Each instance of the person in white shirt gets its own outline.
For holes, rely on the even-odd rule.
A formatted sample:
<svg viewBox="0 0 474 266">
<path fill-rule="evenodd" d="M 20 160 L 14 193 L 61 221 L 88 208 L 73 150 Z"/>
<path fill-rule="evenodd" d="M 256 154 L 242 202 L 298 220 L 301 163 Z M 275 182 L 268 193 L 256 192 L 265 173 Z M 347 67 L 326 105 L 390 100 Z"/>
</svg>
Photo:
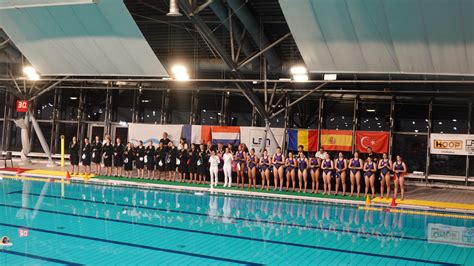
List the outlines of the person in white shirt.
<svg viewBox="0 0 474 266">
<path fill-rule="evenodd" d="M 211 189 L 215 186 L 217 186 L 218 178 L 218 166 L 220 162 L 220 160 L 218 156 L 216 154 L 215 150 L 211 150 L 211 157 L 210 155 L 209 160 L 210 170 L 209 168 L 210 174 L 210 185 Z"/>
<path fill-rule="evenodd" d="M 224 187 L 231 187 L 232 179 L 232 164 L 233 156 L 229 148 L 226 148 L 223 157 L 224 163 L 223 167 L 224 175 Z"/>
<path fill-rule="evenodd" d="M 320 159 L 323 160 L 325 159 L 327 152 L 325 152 L 324 148 L 321 147 L 319 151 L 316 153 L 315 157 Z"/>
</svg>

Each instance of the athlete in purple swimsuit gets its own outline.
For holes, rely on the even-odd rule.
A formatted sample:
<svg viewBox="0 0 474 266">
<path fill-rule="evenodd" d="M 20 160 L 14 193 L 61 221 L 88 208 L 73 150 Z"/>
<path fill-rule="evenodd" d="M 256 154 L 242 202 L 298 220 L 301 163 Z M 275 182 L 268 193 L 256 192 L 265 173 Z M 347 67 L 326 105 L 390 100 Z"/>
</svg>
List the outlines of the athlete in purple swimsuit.
<svg viewBox="0 0 474 266">
<path fill-rule="evenodd" d="M 313 155 L 309 160 L 309 164 L 310 172 L 312 180 L 312 188 L 311 193 L 314 193 L 316 187 L 316 193 L 318 193 L 319 183 L 320 168 L 321 164 L 320 159 L 315 157 L 314 153 Z"/>
<path fill-rule="evenodd" d="M 294 192 L 295 188 L 295 170 L 297 167 L 297 160 L 294 158 L 292 153 L 290 151 L 286 160 L 285 167 L 286 165 L 286 178 L 287 176 L 286 191 L 290 190 L 289 189 L 290 181 L 292 182 L 292 192 Z"/>
<path fill-rule="evenodd" d="M 346 192 L 346 178 L 347 162 L 342 152 L 339 152 L 338 157 L 335 161 L 334 164 L 336 168 L 336 188 L 335 195 L 337 195 L 339 190 L 339 184 L 342 180 L 342 186 L 343 196 L 345 196 Z"/>
<path fill-rule="evenodd" d="M 325 154 L 325 158 L 322 162 L 322 164 L 321 168 L 323 172 L 323 176 L 324 188 L 323 195 L 325 195 L 327 193 L 329 196 L 331 193 L 331 180 L 332 172 L 334 169 L 334 162 L 330 159 L 329 154 Z"/>
<path fill-rule="evenodd" d="M 380 171 L 380 178 L 379 176 L 380 184 L 380 191 L 382 199 L 384 196 L 384 187 L 387 187 L 387 191 L 386 196 L 387 200 L 389 197 L 391 184 L 390 176 L 390 172 L 392 168 L 392 164 L 388 157 L 387 153 L 383 153 L 383 159 L 379 161 L 378 168 Z"/>
<path fill-rule="evenodd" d="M 301 192 L 303 183 L 304 181 L 304 193 L 306 193 L 307 187 L 307 175 L 308 161 L 304 155 L 303 151 L 299 153 L 298 164 L 298 174 L 299 188 L 298 192 Z"/>
<path fill-rule="evenodd" d="M 364 165 L 365 189 L 365 193 L 364 197 L 367 197 L 369 190 L 369 185 L 370 185 L 372 197 L 373 199 L 375 196 L 375 189 L 374 185 L 375 181 L 375 174 L 377 170 L 377 165 L 372 161 L 372 157 L 367 157 L 367 161 Z"/>
<path fill-rule="evenodd" d="M 268 151 L 265 149 L 263 153 L 263 155 L 260 159 L 260 165 L 262 182 L 261 189 L 263 190 L 265 186 L 265 182 L 267 187 L 266 190 L 269 190 L 269 186 L 270 184 L 269 180 L 270 172 L 269 167 L 270 169 L 270 158 L 268 155 Z"/>
<path fill-rule="evenodd" d="M 349 164 L 350 173 L 351 185 L 351 192 L 350 196 L 352 197 L 354 192 L 354 188 L 356 184 L 357 186 L 357 197 L 361 196 L 360 195 L 360 191 L 361 187 L 360 185 L 361 171 L 363 168 L 363 163 L 362 159 L 359 158 L 359 153 L 355 151 L 354 156 L 350 161 Z"/>
<path fill-rule="evenodd" d="M 285 158 L 281 152 L 281 148 L 279 147 L 278 147 L 276 152 L 277 153 L 273 155 L 272 163 L 274 167 L 273 173 L 274 177 L 274 190 L 277 190 L 278 185 L 278 181 L 280 181 L 280 192 L 282 189 L 283 183 L 284 171 L 283 166 Z"/>
<path fill-rule="evenodd" d="M 256 184 L 257 166 L 258 159 L 257 156 L 255 154 L 255 150 L 252 148 L 248 157 L 247 158 L 248 172 L 249 180 L 249 184 L 248 188 L 249 190 L 252 185 L 255 191 L 256 188 Z"/>
<path fill-rule="evenodd" d="M 241 183 L 241 187 L 242 189 L 244 188 L 245 180 L 245 174 L 244 176 L 245 168 L 244 170 L 245 166 L 246 155 L 244 149 L 243 151 L 243 146 L 242 144 L 238 146 L 238 150 L 235 155 L 235 161 L 236 161 L 238 165 L 237 170 L 237 186 L 238 188 Z"/>
<path fill-rule="evenodd" d="M 398 186 L 400 186 L 401 194 L 401 200 L 404 200 L 404 175 L 406 174 L 407 170 L 406 164 L 402 160 L 401 156 L 397 155 L 395 164 L 394 162 L 393 164 L 393 168 L 395 185 L 394 198 L 398 197 L 397 196 Z"/>
</svg>

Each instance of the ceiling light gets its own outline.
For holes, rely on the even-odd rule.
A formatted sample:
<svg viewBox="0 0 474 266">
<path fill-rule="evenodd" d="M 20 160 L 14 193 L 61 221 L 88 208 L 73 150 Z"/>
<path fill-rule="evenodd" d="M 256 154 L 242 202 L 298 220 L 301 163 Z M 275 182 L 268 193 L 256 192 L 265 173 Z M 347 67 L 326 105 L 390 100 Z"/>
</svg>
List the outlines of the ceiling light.
<svg viewBox="0 0 474 266">
<path fill-rule="evenodd" d="M 76 100 L 79 98 L 75 96 L 72 96 L 68 98 L 71 100 Z"/>
<path fill-rule="evenodd" d="M 40 77 L 36 70 L 31 66 L 27 66 L 23 68 L 23 72 L 26 76 L 28 80 L 33 80 L 35 81 L 40 79 Z"/>
<path fill-rule="evenodd" d="M 254 81 L 251 83 L 255 84 L 258 84 L 258 81 Z"/>
<path fill-rule="evenodd" d="M 376 110 L 374 109 L 367 109 L 366 112 L 376 112 Z"/>
<path fill-rule="evenodd" d="M 181 65 L 176 65 L 172 67 L 171 71 L 174 76 L 175 80 L 180 81 L 185 81 L 189 80 L 189 75 L 185 66 Z"/>
<path fill-rule="evenodd" d="M 297 75 L 293 75 L 293 77 L 294 81 L 299 82 L 309 81 L 307 80 L 309 79 L 307 74 L 299 74 Z"/>
<path fill-rule="evenodd" d="M 39 74 L 35 73 L 34 74 L 28 75 L 27 76 L 28 79 L 31 80 L 35 81 L 40 80 L 40 78 Z"/>
<path fill-rule="evenodd" d="M 293 75 L 300 75 L 307 74 L 307 70 L 306 67 L 302 66 L 294 66 L 290 69 L 290 73 Z"/>
<path fill-rule="evenodd" d="M 323 79 L 327 81 L 332 81 L 337 80 L 337 74 L 324 74 Z"/>
</svg>

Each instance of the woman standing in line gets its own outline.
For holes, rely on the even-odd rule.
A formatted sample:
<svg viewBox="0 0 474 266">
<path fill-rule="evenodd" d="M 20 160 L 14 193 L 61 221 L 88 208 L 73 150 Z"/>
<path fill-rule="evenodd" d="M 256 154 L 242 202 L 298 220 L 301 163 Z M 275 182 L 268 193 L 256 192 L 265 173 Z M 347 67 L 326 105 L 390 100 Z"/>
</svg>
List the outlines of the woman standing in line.
<svg viewBox="0 0 474 266">
<path fill-rule="evenodd" d="M 112 176 L 112 165 L 114 149 L 113 145 L 111 144 L 111 140 L 109 136 L 106 136 L 105 138 L 105 142 L 102 148 L 102 156 L 104 161 L 105 173 L 106 176 Z"/>
<path fill-rule="evenodd" d="M 388 158 L 388 157 L 387 153 L 383 153 L 382 158 L 379 162 L 378 167 L 379 171 L 380 169 L 380 174 L 379 178 L 380 182 L 380 191 L 382 199 L 384 196 L 384 187 L 386 186 L 387 190 L 386 195 L 387 200 L 389 198 L 391 183 L 390 176 L 390 172 L 392 168 L 393 168 L 392 163 Z"/>
<path fill-rule="evenodd" d="M 315 156 L 315 154 L 313 154 L 313 156 L 309 159 L 310 175 L 311 173 L 312 183 L 312 188 L 311 193 L 314 193 L 316 190 L 316 194 L 318 193 L 319 185 L 319 178 L 320 174 L 321 160 Z"/>
<path fill-rule="evenodd" d="M 90 142 L 89 144 L 89 139 L 86 137 L 85 137 L 83 142 L 84 142 L 82 150 L 82 163 L 84 167 L 84 173 L 87 175 L 89 175 L 91 170 L 91 166 L 92 148 Z"/>
<path fill-rule="evenodd" d="M 189 158 L 187 149 L 186 149 L 183 148 L 178 151 L 178 156 L 176 162 L 176 163 L 178 167 L 179 177 L 179 181 L 180 183 L 185 181 L 188 170 L 188 163 L 187 163 Z"/>
<path fill-rule="evenodd" d="M 364 197 L 367 197 L 369 190 L 369 185 L 371 190 L 372 198 L 375 197 L 375 185 L 374 187 L 375 179 L 375 174 L 377 170 L 377 165 L 372 161 L 372 157 L 367 157 L 367 161 L 364 165 L 364 169 L 365 187 L 365 193 Z"/>
<path fill-rule="evenodd" d="M 223 156 L 224 164 L 223 168 L 224 174 L 224 187 L 231 187 L 232 183 L 232 167 L 233 155 L 228 147 L 227 147 Z"/>
<path fill-rule="evenodd" d="M 160 142 L 158 147 L 156 150 L 156 170 L 158 171 L 158 175 L 157 179 L 160 180 L 162 179 L 162 176 L 165 171 L 165 164 L 166 150 L 167 150 L 164 146 L 164 142 Z"/>
<path fill-rule="evenodd" d="M 95 136 L 95 140 L 92 144 L 91 146 L 92 148 L 92 161 L 95 165 L 95 175 L 100 175 L 101 170 L 102 150 L 102 143 L 100 140 L 99 136 Z"/>
<path fill-rule="evenodd" d="M 330 158 L 329 154 L 326 153 L 325 155 L 325 159 L 323 160 L 321 168 L 323 172 L 323 176 L 324 188 L 323 195 L 325 195 L 327 193 L 329 196 L 331 193 L 331 180 L 332 174 L 334 170 L 334 163 Z"/>
<path fill-rule="evenodd" d="M 242 190 L 244 188 L 245 180 L 245 165 L 246 155 L 242 144 L 238 146 L 238 149 L 235 155 L 235 160 L 237 163 L 237 187 L 239 187 L 241 183 L 241 186 Z"/>
<path fill-rule="evenodd" d="M 168 146 L 168 151 L 166 157 L 166 169 L 168 172 L 168 176 L 167 180 L 169 181 L 173 181 L 173 183 L 176 179 L 176 167 L 177 167 L 176 163 L 178 152 L 177 148 L 174 145 L 173 141 L 169 141 Z"/>
<path fill-rule="evenodd" d="M 114 160 L 115 176 L 119 176 L 119 177 L 123 175 L 123 157 L 124 147 L 121 142 L 121 140 L 120 138 L 116 138 L 116 142 L 114 148 Z"/>
<path fill-rule="evenodd" d="M 278 186 L 278 180 L 280 183 L 280 191 L 282 191 L 284 175 L 284 165 L 285 159 L 282 153 L 281 152 L 281 147 L 277 147 L 277 150 L 272 159 L 273 168 L 274 182 L 274 191 L 277 190 Z"/>
<path fill-rule="evenodd" d="M 125 176 L 126 178 L 130 178 L 132 177 L 133 163 L 134 157 L 135 159 L 134 151 L 132 143 L 128 142 L 126 147 L 124 150 L 123 154 L 124 166 Z"/>
<path fill-rule="evenodd" d="M 348 167 L 347 161 L 344 157 L 343 153 L 339 151 L 338 157 L 335 161 L 334 164 L 336 168 L 336 188 L 335 195 L 337 195 L 339 191 L 339 184 L 342 183 L 342 195 L 345 196 L 346 192 L 346 177 L 347 165 Z"/>
<path fill-rule="evenodd" d="M 307 175 L 308 161 L 303 152 L 301 152 L 299 153 L 298 164 L 298 176 L 299 188 L 298 192 L 301 192 L 303 183 L 304 183 L 304 188 L 303 192 L 306 193 L 307 187 Z"/>
<path fill-rule="evenodd" d="M 252 185 L 255 191 L 256 188 L 256 184 L 257 168 L 258 159 L 256 155 L 255 154 L 255 149 L 251 148 L 249 156 L 247 156 L 247 163 L 248 169 L 249 183 L 248 187 L 249 191 Z"/>
<path fill-rule="evenodd" d="M 209 159 L 209 163 L 210 167 L 209 166 L 210 178 L 210 188 L 213 189 L 216 185 L 217 187 L 218 179 L 218 166 L 220 162 L 220 159 L 216 154 L 215 150 L 212 149 L 211 152 Z"/>
<path fill-rule="evenodd" d="M 146 151 L 142 141 L 140 139 L 139 144 L 136 148 L 135 153 L 137 157 L 135 163 L 137 170 L 138 178 L 143 179 L 144 177 L 144 168 L 145 162 L 144 164 L 146 153 Z"/>
<path fill-rule="evenodd" d="M 294 192 L 295 188 L 295 171 L 297 168 L 297 160 L 293 157 L 293 153 L 291 152 L 289 152 L 288 157 L 286 160 L 285 167 L 286 165 L 286 191 L 290 190 L 289 189 L 290 181 L 292 184 L 292 192 Z"/>
<path fill-rule="evenodd" d="M 404 200 L 404 191 L 405 193 L 404 184 L 404 177 L 407 172 L 407 167 L 402 158 L 399 154 L 396 157 L 396 161 L 393 165 L 394 179 L 395 186 L 394 197 L 395 199 L 397 197 L 398 187 L 400 187 L 401 193 L 401 200 Z"/>
<path fill-rule="evenodd" d="M 205 185 L 206 179 L 206 162 L 208 161 L 206 158 L 206 152 L 204 144 L 200 144 L 199 148 L 197 164 L 197 168 L 198 182 L 199 184 L 204 183 Z"/>
<path fill-rule="evenodd" d="M 71 169 L 71 174 L 79 174 L 79 145 L 77 141 L 77 137 L 75 136 L 73 136 L 72 140 L 69 146 L 70 159 Z M 77 172 L 74 171 L 77 170 Z"/>
<path fill-rule="evenodd" d="M 269 190 L 270 180 L 270 174 L 271 160 L 268 154 L 268 152 L 266 149 L 263 151 L 263 155 L 260 159 L 260 166 L 262 182 L 261 183 L 261 190 L 263 190 L 266 183 L 266 188 L 267 192 Z"/>
<path fill-rule="evenodd" d="M 197 171 L 197 164 L 199 155 L 199 152 L 196 147 L 196 144 L 192 143 L 194 144 L 191 144 L 191 149 L 189 152 L 189 169 L 190 183 L 196 183 Z"/>
<path fill-rule="evenodd" d="M 350 195 L 352 198 L 354 190 L 356 184 L 357 186 L 357 197 L 361 196 L 360 195 L 360 188 L 361 188 L 360 184 L 361 172 L 363 169 L 363 163 L 362 159 L 359 158 L 359 153 L 355 151 L 354 156 L 351 160 L 350 159 L 349 165 L 351 184 L 351 193 Z"/>
<path fill-rule="evenodd" d="M 150 179 L 155 179 L 155 161 L 156 151 L 155 146 L 154 146 L 152 141 L 151 140 L 148 144 L 148 145 L 145 150 L 144 164 L 145 163 L 146 164 L 147 172 L 147 178 Z"/>
</svg>

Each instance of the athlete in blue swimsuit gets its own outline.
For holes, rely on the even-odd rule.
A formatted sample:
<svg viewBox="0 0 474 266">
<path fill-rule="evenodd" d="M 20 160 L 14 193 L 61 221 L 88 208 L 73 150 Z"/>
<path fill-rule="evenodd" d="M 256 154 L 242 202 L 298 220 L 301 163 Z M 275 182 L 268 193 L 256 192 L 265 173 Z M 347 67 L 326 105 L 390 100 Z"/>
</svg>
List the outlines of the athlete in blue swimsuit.
<svg viewBox="0 0 474 266">
<path fill-rule="evenodd" d="M 365 189 L 365 193 L 364 197 L 367 197 L 369 189 L 369 184 L 371 189 L 373 199 L 375 196 L 375 189 L 374 185 L 375 181 L 375 174 L 377 170 L 377 165 L 372 161 L 372 157 L 367 157 L 367 161 L 364 165 Z"/>
<path fill-rule="evenodd" d="M 387 200 L 389 197 L 391 184 L 390 177 L 390 172 L 392 168 L 392 164 L 388 157 L 387 153 L 383 153 L 383 159 L 379 161 L 378 168 L 380 171 L 379 179 L 380 181 L 380 191 L 382 199 L 384 196 L 384 187 L 387 187 L 387 191 L 386 196 Z"/>
<path fill-rule="evenodd" d="M 290 190 L 289 189 L 290 182 L 292 182 L 292 192 L 294 192 L 295 188 L 295 169 L 297 169 L 297 161 L 293 156 L 292 152 L 289 152 L 288 157 L 286 160 L 285 167 L 286 165 L 286 175 L 287 179 L 286 186 L 286 191 Z"/>
<path fill-rule="evenodd" d="M 398 186 L 400 186 L 401 194 L 401 200 L 404 200 L 404 175 L 406 174 L 407 170 L 406 164 L 402 160 L 401 156 L 397 155 L 395 164 L 394 162 L 393 165 L 394 179 L 395 185 L 394 198 L 398 197 L 397 196 Z"/>
<path fill-rule="evenodd" d="M 278 147 L 276 152 L 277 153 L 273 155 L 272 163 L 274 168 L 273 172 L 274 178 L 274 190 L 277 190 L 278 185 L 278 181 L 280 181 L 280 191 L 282 190 L 284 174 L 283 164 L 285 159 L 282 153 L 281 154 L 281 149 L 282 148 Z"/>
<path fill-rule="evenodd" d="M 248 157 L 247 158 L 248 173 L 249 179 L 249 184 L 248 188 L 249 190 L 252 185 L 255 191 L 256 188 L 256 179 L 257 171 L 256 171 L 258 159 L 256 155 L 255 154 L 255 150 L 252 148 Z"/>
<path fill-rule="evenodd" d="M 345 196 L 346 192 L 346 178 L 347 162 L 342 152 L 339 152 L 338 157 L 335 161 L 334 163 L 336 170 L 336 188 L 335 195 L 337 195 L 339 190 L 339 184 L 342 180 L 342 186 L 343 196 Z"/>
<path fill-rule="evenodd" d="M 324 196 L 327 192 L 329 196 L 331 193 L 331 179 L 332 173 L 334 170 L 334 163 L 330 158 L 329 154 L 325 154 L 325 158 L 322 162 L 322 164 L 321 168 L 323 172 L 323 176 L 324 188 L 323 194 Z"/>
<path fill-rule="evenodd" d="M 350 161 L 349 164 L 350 173 L 351 185 L 351 193 L 350 195 L 352 198 L 353 194 L 355 185 L 357 185 L 357 197 L 361 196 L 360 195 L 360 188 L 361 188 L 360 184 L 361 172 L 363 168 L 363 163 L 362 159 L 359 158 L 359 153 L 355 151 L 354 156 Z"/>
<path fill-rule="evenodd" d="M 301 192 L 303 183 L 304 181 L 304 193 L 306 193 L 307 187 L 307 175 L 308 161 L 305 156 L 303 152 L 301 152 L 299 153 L 298 164 L 298 174 L 299 188 L 298 192 Z"/>
<path fill-rule="evenodd" d="M 270 158 L 268 155 L 268 151 L 265 149 L 263 153 L 263 155 L 260 159 L 260 165 L 262 182 L 261 189 L 263 190 L 265 186 L 265 182 L 267 187 L 266 190 L 269 190 L 269 186 L 270 184 L 269 180 L 270 172 Z"/>
<path fill-rule="evenodd" d="M 320 159 L 315 157 L 315 154 L 313 154 L 313 155 L 309 160 L 309 164 L 310 172 L 312 180 L 312 188 L 311 193 L 314 193 L 316 187 L 316 195 L 318 192 L 319 187 L 319 183 L 320 169 L 321 163 Z"/>
</svg>

